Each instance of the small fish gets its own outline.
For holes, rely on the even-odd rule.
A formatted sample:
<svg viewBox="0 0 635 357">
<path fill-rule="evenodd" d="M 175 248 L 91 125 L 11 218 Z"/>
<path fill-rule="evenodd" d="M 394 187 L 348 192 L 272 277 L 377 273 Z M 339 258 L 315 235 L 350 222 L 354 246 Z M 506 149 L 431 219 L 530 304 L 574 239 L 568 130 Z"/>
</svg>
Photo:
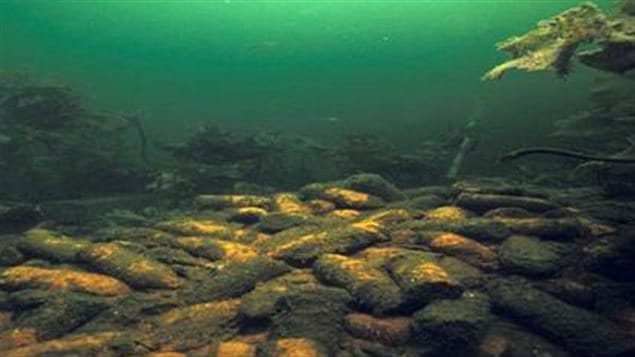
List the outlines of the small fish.
<svg viewBox="0 0 635 357">
<path fill-rule="evenodd" d="M 271 40 L 268 40 L 264 41 L 247 44 L 246 48 L 251 51 L 263 52 L 268 51 L 272 51 L 278 49 L 280 46 L 280 42 Z"/>
<path fill-rule="evenodd" d="M 635 122 L 635 116 L 623 116 L 621 117 L 617 117 L 613 119 L 613 121 L 621 123 L 630 124 L 634 122 Z"/>
</svg>

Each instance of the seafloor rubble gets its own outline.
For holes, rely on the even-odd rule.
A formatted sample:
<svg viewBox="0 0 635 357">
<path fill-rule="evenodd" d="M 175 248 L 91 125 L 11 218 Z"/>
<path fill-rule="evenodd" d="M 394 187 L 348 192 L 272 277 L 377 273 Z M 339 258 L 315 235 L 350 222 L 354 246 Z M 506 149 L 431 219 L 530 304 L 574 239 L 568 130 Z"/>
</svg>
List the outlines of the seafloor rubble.
<svg viewBox="0 0 635 357">
<path fill-rule="evenodd" d="M 164 210 L 150 202 L 136 210 L 116 210 L 63 223 L 51 219 L 22 232 L 14 226 L 0 237 L 0 348 L 3 356 L 412 356 L 635 356 L 635 311 L 633 307 L 635 203 L 631 201 L 605 201 L 596 189 L 549 190 L 538 187 L 509 185 L 499 180 L 462 181 L 450 186 L 431 186 L 401 191 L 377 175 L 359 174 L 342 181 L 309 184 L 296 193 L 286 192 L 268 196 L 203 194 L 196 197 L 189 210 Z M 51 208 L 62 211 L 68 208 L 62 205 Z"/>
</svg>

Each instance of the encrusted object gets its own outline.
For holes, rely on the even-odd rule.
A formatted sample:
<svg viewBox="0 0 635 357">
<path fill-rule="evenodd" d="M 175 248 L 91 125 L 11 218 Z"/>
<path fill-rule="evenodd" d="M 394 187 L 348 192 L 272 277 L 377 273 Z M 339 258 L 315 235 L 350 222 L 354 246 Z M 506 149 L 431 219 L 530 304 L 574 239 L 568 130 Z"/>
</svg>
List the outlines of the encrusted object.
<svg viewBox="0 0 635 357">
<path fill-rule="evenodd" d="M 613 15 L 606 15 L 594 4 L 590 2 L 585 2 L 580 5 L 567 10 L 547 20 L 540 21 L 535 29 L 519 37 L 515 36 L 501 42 L 496 45 L 498 49 L 511 55 L 511 59 L 493 68 L 482 77 L 483 80 L 499 79 L 508 71 L 512 69 L 518 69 L 530 72 L 546 70 L 553 70 L 560 76 L 565 77 L 570 71 L 571 60 L 574 55 L 586 65 L 599 69 L 612 72 L 623 73 L 635 67 L 635 19 L 627 13 L 618 12 Z M 595 43 L 599 48 L 577 53 L 578 46 L 585 43 Z"/>
</svg>

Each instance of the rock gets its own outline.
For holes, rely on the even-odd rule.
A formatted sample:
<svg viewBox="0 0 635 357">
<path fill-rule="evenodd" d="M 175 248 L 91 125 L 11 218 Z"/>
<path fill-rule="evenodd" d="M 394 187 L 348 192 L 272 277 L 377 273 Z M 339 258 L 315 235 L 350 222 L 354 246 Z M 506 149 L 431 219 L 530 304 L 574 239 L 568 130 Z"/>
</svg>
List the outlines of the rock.
<svg viewBox="0 0 635 357">
<path fill-rule="evenodd" d="M 350 189 L 374 195 L 388 202 L 398 201 L 406 199 L 406 195 L 399 190 L 396 186 L 389 182 L 379 175 L 365 173 L 363 174 L 358 174 L 350 176 L 343 181 L 343 186 Z"/>
<path fill-rule="evenodd" d="M 345 315 L 350 311 L 347 306 L 351 301 L 351 297 L 346 291 L 336 288 L 323 287 L 315 291 L 305 291 L 291 292 L 278 302 L 277 306 L 278 312 L 273 318 L 271 329 L 271 336 L 274 346 L 279 344 L 280 339 L 306 339 L 310 342 L 308 351 L 318 352 L 317 355 L 334 356 L 338 349 L 336 342 L 339 338 L 343 327 Z M 301 353 L 301 349 L 288 352 Z M 296 354 L 286 354 L 291 357 Z M 307 356 L 314 356 L 312 353 Z"/>
<path fill-rule="evenodd" d="M 123 296 L 115 301 L 108 308 L 104 310 L 92 319 L 77 329 L 74 333 L 96 333 L 116 327 L 122 330 L 126 330 L 131 333 L 139 332 L 142 323 L 160 314 L 175 308 L 186 304 L 186 302 L 177 300 L 171 290 L 157 290 L 149 292 L 136 292 Z"/>
<path fill-rule="evenodd" d="M 143 326 L 144 333 L 140 339 L 145 346 L 151 346 L 153 350 L 168 351 L 185 351 L 204 346 L 237 333 L 239 315 L 238 310 L 241 301 L 236 299 L 196 304 L 172 309 L 150 319 Z"/>
<path fill-rule="evenodd" d="M 7 299 L 8 308 L 15 311 L 21 311 L 35 308 L 45 303 L 49 300 L 57 295 L 51 294 L 50 290 L 30 289 L 27 288 L 11 292 L 8 296 Z"/>
<path fill-rule="evenodd" d="M 355 255 L 355 258 L 364 260 L 368 264 L 374 268 L 385 269 L 387 263 L 393 259 L 404 255 L 411 254 L 412 250 L 407 249 L 399 247 L 391 247 L 371 247 L 367 248 Z"/>
<path fill-rule="evenodd" d="M 579 237 L 584 235 L 586 231 L 584 226 L 577 219 L 567 218 L 558 219 L 536 218 L 499 218 L 495 220 L 502 224 L 512 232 L 520 235 L 535 236 L 546 239 L 557 240 L 569 240 L 573 238 Z"/>
<path fill-rule="evenodd" d="M 190 237 L 180 237 L 174 240 L 173 244 L 177 247 L 186 251 L 195 256 L 213 260 L 225 259 L 239 261 L 245 261 L 254 257 L 257 255 L 257 251 L 252 247 L 239 243 L 217 239 L 192 236 Z"/>
<path fill-rule="evenodd" d="M 417 311 L 413 316 L 412 330 L 413 337 L 421 344 L 445 355 L 454 356 L 471 356 L 486 331 L 491 318 L 489 311 L 489 304 L 486 298 L 480 294 L 469 292 L 459 299 L 453 300 L 439 300 L 431 303 L 421 310 Z"/>
<path fill-rule="evenodd" d="M 242 207 L 238 208 L 233 208 L 226 211 L 229 215 L 228 219 L 233 222 L 237 222 L 245 224 L 254 224 L 260 221 L 260 219 L 269 213 L 265 209 L 257 207 Z"/>
<path fill-rule="evenodd" d="M 545 196 L 541 192 L 537 192 L 526 186 L 513 185 L 501 178 L 489 178 L 482 178 L 458 181 L 452 185 L 452 191 L 459 193 L 488 194 L 512 196 L 528 196 L 541 197 Z"/>
<path fill-rule="evenodd" d="M 204 267 L 209 265 L 210 263 L 207 259 L 195 257 L 183 250 L 166 247 L 156 247 L 146 251 L 147 256 L 154 260 L 172 266 L 174 269 L 178 266 L 195 266 Z"/>
<path fill-rule="evenodd" d="M 631 201 L 606 200 L 601 197 L 596 197 L 594 196 L 578 201 L 576 205 L 584 215 L 592 217 L 596 219 L 611 223 L 624 224 L 628 224 L 632 222 L 632 218 L 635 214 L 635 203 Z"/>
<path fill-rule="evenodd" d="M 257 228 L 262 231 L 268 233 L 275 233 L 292 227 L 297 226 L 307 221 L 310 217 L 305 214 L 294 213 L 280 212 L 274 212 L 263 216 Z"/>
<path fill-rule="evenodd" d="M 433 195 L 444 199 L 450 197 L 452 194 L 451 189 L 446 186 L 420 186 L 422 187 L 417 187 L 403 190 L 403 192 L 406 196 L 412 200 L 416 197 Z"/>
<path fill-rule="evenodd" d="M 45 268 L 51 268 L 56 266 L 56 264 L 54 264 L 47 260 L 39 259 L 30 259 L 21 264 L 24 266 L 29 266 Z"/>
<path fill-rule="evenodd" d="M 394 309 L 402 303 L 402 298 L 399 288 L 390 278 L 386 273 L 367 264 L 362 260 L 350 258 L 344 256 L 333 254 L 325 254 L 318 259 L 314 266 L 314 272 L 319 279 L 329 284 L 344 288 L 355 298 L 357 303 L 364 309 L 371 311 L 375 314 L 381 314 Z"/>
<path fill-rule="evenodd" d="M 197 219 L 190 217 L 180 217 L 157 223 L 155 228 L 177 235 L 194 236 L 199 235 L 227 239 L 232 239 L 234 232 L 234 228 L 226 223 L 208 219 Z"/>
<path fill-rule="evenodd" d="M 383 344 L 397 346 L 404 345 L 410 338 L 410 327 L 411 319 L 407 317 L 392 317 L 380 318 L 370 315 L 359 313 L 353 313 L 346 316 L 345 321 L 345 328 L 351 334 L 356 337 L 372 341 L 377 341 Z"/>
<path fill-rule="evenodd" d="M 313 210 L 309 206 L 300 200 L 299 196 L 293 193 L 279 193 L 273 196 L 273 206 L 274 210 L 279 212 L 293 214 L 311 214 Z"/>
<path fill-rule="evenodd" d="M 572 306 L 548 294 L 537 289 L 526 283 L 509 280 L 498 280 L 490 282 L 487 286 L 487 290 L 495 310 L 499 313 L 513 318 L 520 323 L 538 331 L 548 337 L 564 343 L 568 350 L 579 356 L 610 357 L 635 355 L 635 341 L 623 329 L 602 317 L 587 310 Z"/>
<path fill-rule="evenodd" d="M 0 351 L 2 351 L 4 357 L 7 353 L 6 349 L 10 351 L 22 347 L 36 344 L 38 342 L 37 331 L 32 328 L 16 328 L 9 330 L 5 330 L 0 333 Z M 14 354 L 14 356 L 23 356 L 20 354 Z"/>
<path fill-rule="evenodd" d="M 331 184 L 313 183 L 302 188 L 300 192 L 301 192 L 303 196 L 312 199 L 320 199 L 329 201 L 335 203 L 337 207 L 343 208 L 362 209 L 368 209 L 379 208 L 385 206 L 385 201 L 379 197 L 370 194 L 349 189 L 336 184 L 335 185 Z"/>
<path fill-rule="evenodd" d="M 272 235 L 262 232 L 260 232 L 254 229 L 248 228 L 239 228 L 234 232 L 234 236 L 232 240 L 238 243 L 249 245 L 254 247 L 258 247 L 264 242 L 270 239 Z"/>
<path fill-rule="evenodd" d="M 177 352 L 153 352 L 151 353 L 147 354 L 143 357 L 188 357 L 186 354 Z"/>
<path fill-rule="evenodd" d="M 409 309 L 415 309 L 424 305 L 436 299 L 447 298 L 455 298 L 460 296 L 463 291 L 461 284 L 450 275 L 438 262 L 438 256 L 434 254 L 422 252 L 413 252 L 408 254 L 398 256 L 390 260 L 387 264 L 387 268 L 395 281 L 402 291 Z"/>
<path fill-rule="evenodd" d="M 364 193 L 348 189 L 334 188 L 329 188 L 323 192 L 322 198 L 326 199 L 335 203 L 337 207 L 359 209 L 361 210 L 379 208 L 385 206 L 385 202 L 379 197 Z"/>
<path fill-rule="evenodd" d="M 400 210 L 388 210 L 376 214 L 359 221 L 322 230 L 299 236 L 284 236 L 272 238 L 263 248 L 267 255 L 284 260 L 291 264 L 305 266 L 311 263 L 320 256 L 328 253 L 349 254 L 360 250 L 377 242 L 389 240 L 388 236 L 384 233 L 393 222 L 405 219 L 409 216 L 407 212 Z"/>
<path fill-rule="evenodd" d="M 111 277 L 99 274 L 78 271 L 67 269 L 48 269 L 24 266 L 20 266 L 7 269 L 0 273 L 0 288 L 9 290 L 24 289 L 45 289 L 63 291 L 72 291 L 104 296 L 116 296 L 128 293 L 130 290 L 127 285 L 120 281 Z"/>
<path fill-rule="evenodd" d="M 421 232 L 415 236 L 415 243 L 427 245 L 433 251 L 453 256 L 482 269 L 495 270 L 498 264 L 497 255 L 492 249 L 473 240 L 458 234 L 446 232 Z"/>
<path fill-rule="evenodd" d="M 435 195 L 424 195 L 422 196 L 417 196 L 412 198 L 406 202 L 408 206 L 413 209 L 428 210 L 441 206 L 445 205 L 447 203 L 444 199 L 439 196 Z"/>
<path fill-rule="evenodd" d="M 78 254 L 83 250 L 90 246 L 90 242 L 86 240 L 73 238 L 61 235 L 57 235 L 50 231 L 42 229 L 34 229 L 26 232 L 24 237 L 18 243 L 18 248 L 22 251 L 29 255 L 50 260 L 56 262 L 64 262 L 70 263 L 79 261 Z"/>
<path fill-rule="evenodd" d="M 320 345 L 308 338 L 282 338 L 274 341 L 268 351 L 265 351 L 265 356 L 270 357 L 325 357 L 329 356 L 326 351 L 326 347 Z"/>
<path fill-rule="evenodd" d="M 346 220 L 352 220 L 359 217 L 361 214 L 361 212 L 357 210 L 351 209 L 336 209 L 329 212 L 328 212 L 326 216 L 332 218 Z"/>
<path fill-rule="evenodd" d="M 11 349 L 3 352 L 3 357 L 26 357 L 49 356 L 77 356 L 104 355 L 107 353 L 114 353 L 114 350 L 108 349 L 110 345 L 124 334 L 120 332 L 102 332 L 94 334 L 84 334 L 74 335 L 60 339 L 37 343 L 15 349 Z"/>
<path fill-rule="evenodd" d="M 436 208 L 429 210 L 424 213 L 424 218 L 427 220 L 439 221 L 448 220 L 464 220 L 470 218 L 474 216 L 473 214 L 459 207 L 455 206 L 441 206 Z"/>
<path fill-rule="evenodd" d="M 133 287 L 142 289 L 153 288 L 173 289 L 179 287 L 182 282 L 170 267 L 141 255 L 119 245 L 112 243 L 98 243 L 90 246 L 82 250 L 80 256 L 82 260 L 97 270 L 122 280 Z"/>
<path fill-rule="evenodd" d="M 254 289 L 258 283 L 264 282 L 289 272 L 290 268 L 283 263 L 264 256 L 257 256 L 243 261 L 239 260 L 220 261 L 214 274 L 210 276 L 209 271 L 205 271 L 204 275 L 200 280 L 196 279 L 176 292 L 177 300 L 182 303 L 193 304 L 223 299 L 227 299 L 239 297 Z"/>
<path fill-rule="evenodd" d="M 559 208 L 543 212 L 540 216 L 547 218 L 557 219 L 558 218 L 573 218 L 577 217 L 582 213 L 578 209 L 571 207 L 559 207 Z M 506 217 L 502 216 L 499 218 L 536 218 L 536 216 L 528 216 L 526 217 L 516 216 L 517 217 L 509 216 Z"/>
<path fill-rule="evenodd" d="M 427 220 L 410 220 L 401 224 L 396 228 L 411 230 L 415 232 L 428 231 L 442 231 L 455 233 L 480 242 L 501 242 L 511 234 L 511 231 L 502 223 L 494 220 L 482 218 L 469 218 L 461 220 L 443 220 L 439 221 Z"/>
<path fill-rule="evenodd" d="M 536 282 L 534 285 L 541 290 L 546 292 L 554 296 L 567 303 L 578 306 L 590 309 L 594 308 L 596 297 L 592 288 L 572 280 L 564 278 L 557 278 Z"/>
<path fill-rule="evenodd" d="M 502 336 L 497 335 L 488 333 L 481 341 L 478 347 L 478 354 L 474 353 L 479 357 L 497 357 L 512 356 L 511 349 L 511 341 Z"/>
<path fill-rule="evenodd" d="M 508 238 L 499 248 L 499 255 L 502 268 L 512 272 L 524 274 L 531 276 L 545 276 L 554 274 L 564 265 L 564 247 L 558 244 L 550 242 L 545 242 L 533 237 L 515 235 Z"/>
<path fill-rule="evenodd" d="M 198 210 L 209 209 L 218 210 L 228 208 L 256 207 L 268 210 L 272 207 L 272 202 L 270 198 L 265 196 L 249 195 L 198 195 L 194 200 L 194 205 Z"/>
<path fill-rule="evenodd" d="M 240 308 L 241 314 L 250 319 L 259 320 L 272 317 L 276 312 L 276 305 L 278 301 L 288 294 L 297 291 L 305 291 L 316 290 L 320 288 L 319 283 L 310 271 L 300 270 L 293 270 L 291 272 L 257 285 L 253 290 L 243 296 Z"/>
<path fill-rule="evenodd" d="M 174 238 L 173 235 L 157 229 L 141 227 L 125 227 L 115 226 L 113 227 L 107 227 L 99 229 L 94 233 L 95 241 L 100 242 L 106 242 L 118 240 L 121 241 L 128 241 L 137 243 L 149 248 L 162 247 L 169 246 Z"/>
<path fill-rule="evenodd" d="M 460 193 L 456 200 L 456 205 L 478 212 L 485 212 L 489 210 L 504 207 L 515 207 L 524 209 L 533 212 L 544 212 L 558 207 L 558 205 L 554 203 L 541 198 L 520 196 L 493 194 L 471 193 Z"/>
<path fill-rule="evenodd" d="M 246 342 L 238 341 L 226 341 L 221 343 L 220 342 L 216 351 L 215 357 L 257 357 L 257 346 Z"/>
<path fill-rule="evenodd" d="M 105 302 L 94 297 L 84 296 L 76 294 L 64 294 L 51 297 L 43 304 L 32 310 L 22 313 L 16 321 L 16 326 L 23 328 L 31 328 L 37 331 L 38 340 L 45 340 L 62 337 L 67 333 L 73 330 L 91 319 L 108 306 Z"/>
<path fill-rule="evenodd" d="M 499 207 L 501 208 L 496 208 L 486 211 L 483 215 L 483 217 L 490 218 L 535 218 L 537 215 L 523 208 L 515 207 Z M 548 213 L 563 209 L 561 208 L 557 208 L 557 209 L 544 212 L 544 215 L 548 214 Z"/>
<path fill-rule="evenodd" d="M 336 357 L 377 356 L 385 357 L 394 356 L 423 356 L 428 350 L 424 348 L 415 348 L 411 345 L 395 346 L 389 346 L 375 341 L 357 338 L 345 334 L 340 342 L 340 344 L 344 350 Z"/>
<path fill-rule="evenodd" d="M 579 226 L 581 235 L 588 236 L 601 237 L 610 235 L 614 234 L 618 231 L 615 227 L 604 224 L 596 220 L 583 217 L 577 219 Z"/>
<path fill-rule="evenodd" d="M 454 280 L 458 281 L 463 288 L 475 289 L 479 289 L 481 286 L 488 278 L 481 270 L 459 259 L 450 256 L 440 255 L 437 262 L 439 266 L 443 268 Z"/>
<path fill-rule="evenodd" d="M 478 357 L 547 357 L 571 357 L 573 356 L 544 338 L 536 335 L 510 322 L 495 320 L 479 345 Z"/>
<path fill-rule="evenodd" d="M 323 199 L 337 203 L 341 207 L 359 209 L 380 207 L 384 205 L 384 202 L 391 202 L 404 200 L 408 197 L 400 191 L 392 184 L 380 176 L 375 174 L 358 174 L 351 176 L 344 180 L 322 183 L 313 183 L 306 185 L 300 189 L 300 193 L 303 197 L 311 199 Z"/>
<path fill-rule="evenodd" d="M 335 209 L 336 208 L 335 204 L 329 201 L 321 199 L 311 199 L 313 200 L 309 200 L 307 204 L 311 210 L 312 214 L 324 214 L 329 212 Z"/>
</svg>

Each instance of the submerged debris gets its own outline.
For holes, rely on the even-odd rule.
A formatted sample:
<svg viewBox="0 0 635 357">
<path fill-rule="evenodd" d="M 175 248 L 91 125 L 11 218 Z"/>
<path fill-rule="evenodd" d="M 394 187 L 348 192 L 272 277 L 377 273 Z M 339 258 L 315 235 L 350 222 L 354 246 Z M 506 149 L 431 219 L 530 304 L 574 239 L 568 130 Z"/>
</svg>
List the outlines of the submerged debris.
<svg viewBox="0 0 635 357">
<path fill-rule="evenodd" d="M 580 5 L 565 11 L 549 19 L 538 23 L 537 28 L 519 37 L 512 37 L 497 44 L 498 49 L 509 54 L 513 58 L 495 67 L 483 76 L 484 80 L 500 79 L 508 70 L 517 69 L 531 71 L 553 70 L 560 76 L 565 76 L 569 74 L 572 57 L 577 56 L 582 63 L 592 67 L 611 72 L 622 73 L 635 68 L 635 18 L 631 15 L 619 12 L 615 15 L 606 15 L 594 4 L 590 2 L 585 2 Z M 599 46 L 595 49 L 576 53 L 579 46 L 586 43 L 594 43 Z"/>
</svg>

